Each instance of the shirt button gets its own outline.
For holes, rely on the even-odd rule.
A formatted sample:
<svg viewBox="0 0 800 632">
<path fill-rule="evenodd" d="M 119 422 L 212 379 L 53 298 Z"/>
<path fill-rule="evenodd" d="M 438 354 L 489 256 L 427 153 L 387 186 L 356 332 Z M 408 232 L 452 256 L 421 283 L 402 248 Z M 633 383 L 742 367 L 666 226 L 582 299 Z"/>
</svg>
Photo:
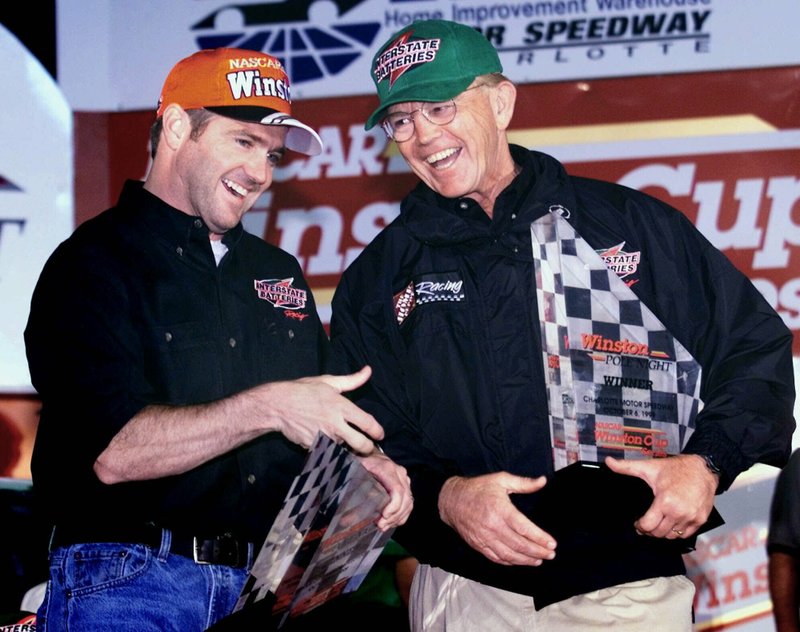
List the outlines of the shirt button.
<svg viewBox="0 0 800 632">
<path fill-rule="evenodd" d="M 229 346 L 233 349 L 236 345 L 237 344 L 235 339 L 234 338 L 230 338 L 228 342 L 229 342 Z"/>
<path fill-rule="evenodd" d="M 513 220 L 516 219 L 517 216 L 516 213 L 512 213 L 511 215 L 511 219 Z"/>
<path fill-rule="evenodd" d="M 176 249 L 176 253 L 180 256 L 182 256 L 183 252 L 182 246 L 181 248 L 179 245 Z"/>
<path fill-rule="evenodd" d="M 202 226 L 202 222 L 200 219 L 196 219 L 194 222 L 194 224 L 195 228 L 199 228 Z"/>
<path fill-rule="evenodd" d="M 293 330 L 291 329 L 290 329 L 287 334 L 290 340 L 294 338 L 295 334 Z"/>
<path fill-rule="evenodd" d="M 519 248 L 515 246 L 513 249 L 514 254 L 519 252 Z"/>
<path fill-rule="evenodd" d="M 459 206 L 462 210 L 466 210 L 468 207 L 468 203 L 465 201 L 461 201 L 459 205 Z"/>
<path fill-rule="evenodd" d="M 253 474 L 249 474 L 247 477 L 247 482 L 251 484 L 254 484 L 256 480 L 256 476 Z"/>
<path fill-rule="evenodd" d="M 170 332 L 166 332 L 165 334 L 165 338 L 166 342 L 171 342 L 171 341 L 173 338 L 172 334 Z"/>
</svg>

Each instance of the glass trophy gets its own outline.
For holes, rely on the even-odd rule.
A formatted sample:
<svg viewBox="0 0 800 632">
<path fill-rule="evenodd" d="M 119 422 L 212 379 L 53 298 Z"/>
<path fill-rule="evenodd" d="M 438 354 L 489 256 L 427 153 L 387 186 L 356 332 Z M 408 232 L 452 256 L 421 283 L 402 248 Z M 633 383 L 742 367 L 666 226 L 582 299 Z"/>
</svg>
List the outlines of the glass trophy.
<svg viewBox="0 0 800 632">
<path fill-rule="evenodd" d="M 531 230 L 544 362 L 547 379 L 552 449 L 555 471 L 577 462 L 601 463 L 607 455 L 624 459 L 657 458 L 680 453 L 694 430 L 694 420 L 702 405 L 699 395 L 701 368 L 691 355 L 637 296 L 624 280 L 625 272 L 635 271 L 639 254 L 624 252 L 624 243 L 601 254 L 592 249 L 562 215 L 567 210 L 555 205 L 548 214 L 531 224 Z"/>
</svg>

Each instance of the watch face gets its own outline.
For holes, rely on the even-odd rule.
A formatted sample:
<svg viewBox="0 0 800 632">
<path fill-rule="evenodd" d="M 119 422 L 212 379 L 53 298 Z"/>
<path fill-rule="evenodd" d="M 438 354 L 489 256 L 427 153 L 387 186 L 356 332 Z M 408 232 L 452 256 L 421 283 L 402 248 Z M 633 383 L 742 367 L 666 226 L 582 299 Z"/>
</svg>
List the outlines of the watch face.
<svg viewBox="0 0 800 632">
<path fill-rule="evenodd" d="M 706 465 L 710 471 L 716 474 L 720 474 L 722 472 L 719 468 L 715 463 L 713 459 L 710 455 L 702 455 L 705 461 Z"/>
</svg>

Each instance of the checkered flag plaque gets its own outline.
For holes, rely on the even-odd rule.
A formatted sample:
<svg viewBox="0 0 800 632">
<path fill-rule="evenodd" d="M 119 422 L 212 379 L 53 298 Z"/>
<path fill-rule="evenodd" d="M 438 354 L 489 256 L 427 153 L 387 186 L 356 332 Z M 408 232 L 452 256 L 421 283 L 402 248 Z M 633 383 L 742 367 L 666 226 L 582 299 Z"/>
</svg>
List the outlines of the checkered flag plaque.
<svg viewBox="0 0 800 632">
<path fill-rule="evenodd" d="M 658 457 L 679 453 L 693 432 L 695 418 L 703 404 L 699 398 L 701 368 L 691 355 L 623 281 L 572 227 L 561 214 L 569 212 L 561 206 L 553 206 L 549 213 L 531 224 L 532 242 L 545 371 L 548 377 L 548 398 L 554 464 L 556 471 L 577 461 L 601 462 L 607 456 L 632 459 Z"/>
<path fill-rule="evenodd" d="M 375 523 L 382 507 L 388 499 L 388 494 L 345 447 L 336 443 L 323 434 L 319 434 L 308 456 L 303 470 L 295 479 L 280 511 L 259 553 L 234 610 L 236 612 L 270 595 L 276 598 L 271 613 L 281 616 L 278 627 L 289 617 L 305 612 L 340 594 L 356 590 L 377 558 L 393 532 L 379 532 Z"/>
</svg>

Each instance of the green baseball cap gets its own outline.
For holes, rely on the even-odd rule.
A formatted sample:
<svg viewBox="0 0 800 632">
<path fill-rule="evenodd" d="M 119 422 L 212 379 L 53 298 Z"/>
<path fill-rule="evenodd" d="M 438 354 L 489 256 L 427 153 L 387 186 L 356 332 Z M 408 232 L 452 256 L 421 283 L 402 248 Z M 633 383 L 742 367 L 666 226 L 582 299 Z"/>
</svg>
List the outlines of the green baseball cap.
<svg viewBox="0 0 800 632">
<path fill-rule="evenodd" d="M 436 102 L 449 100 L 461 93 L 479 76 L 502 71 L 502 67 L 497 51 L 489 41 L 473 27 L 446 20 L 422 20 L 413 22 L 390 37 L 372 59 L 371 75 L 376 87 L 380 103 L 378 107 L 370 116 L 365 125 L 366 131 L 375 126 L 385 114 L 385 110 L 393 104 L 405 102 Z"/>
</svg>

